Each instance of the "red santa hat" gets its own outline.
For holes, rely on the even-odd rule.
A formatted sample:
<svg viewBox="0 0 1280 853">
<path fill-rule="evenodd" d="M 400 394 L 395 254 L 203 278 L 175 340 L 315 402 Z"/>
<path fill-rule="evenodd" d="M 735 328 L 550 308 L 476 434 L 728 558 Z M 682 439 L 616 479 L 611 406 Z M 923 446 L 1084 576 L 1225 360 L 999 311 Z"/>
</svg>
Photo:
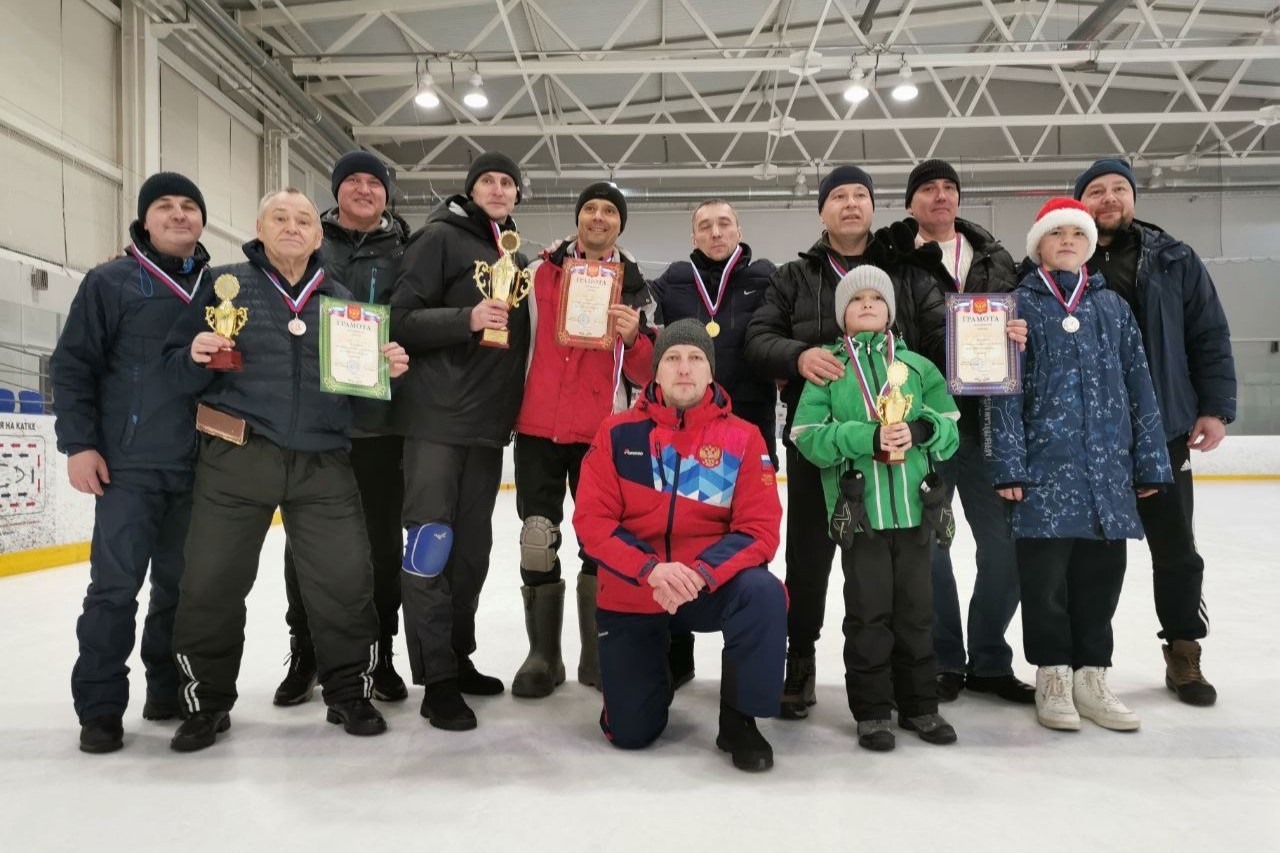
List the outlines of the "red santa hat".
<svg viewBox="0 0 1280 853">
<path fill-rule="evenodd" d="M 1067 226 L 1077 227 L 1084 231 L 1089 241 L 1085 259 L 1092 257 L 1096 249 L 1098 236 L 1096 224 L 1087 209 L 1081 202 L 1069 197 L 1055 197 L 1046 202 L 1037 215 L 1035 222 L 1027 234 L 1027 256 L 1037 264 L 1041 263 L 1039 245 L 1042 238 L 1056 228 Z"/>
</svg>

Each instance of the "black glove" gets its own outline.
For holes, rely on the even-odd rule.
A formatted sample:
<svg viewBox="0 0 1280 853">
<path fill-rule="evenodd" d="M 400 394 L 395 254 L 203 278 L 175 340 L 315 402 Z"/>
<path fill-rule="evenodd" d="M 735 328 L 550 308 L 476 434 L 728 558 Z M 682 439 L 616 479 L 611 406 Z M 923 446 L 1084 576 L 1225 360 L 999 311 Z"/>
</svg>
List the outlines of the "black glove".
<svg viewBox="0 0 1280 853">
<path fill-rule="evenodd" d="M 840 477 L 839 489 L 828 531 L 830 538 L 844 550 L 853 547 L 855 534 L 860 530 L 868 532 L 872 530 L 864 503 L 865 480 L 861 472 L 851 468 Z"/>
<path fill-rule="evenodd" d="M 931 472 L 922 481 L 920 487 L 920 496 L 922 504 L 922 532 L 926 539 L 930 530 L 936 533 L 938 546 L 944 549 L 948 548 L 954 539 L 955 529 L 954 513 L 947 498 L 947 491 L 941 477 L 935 472 Z"/>
</svg>

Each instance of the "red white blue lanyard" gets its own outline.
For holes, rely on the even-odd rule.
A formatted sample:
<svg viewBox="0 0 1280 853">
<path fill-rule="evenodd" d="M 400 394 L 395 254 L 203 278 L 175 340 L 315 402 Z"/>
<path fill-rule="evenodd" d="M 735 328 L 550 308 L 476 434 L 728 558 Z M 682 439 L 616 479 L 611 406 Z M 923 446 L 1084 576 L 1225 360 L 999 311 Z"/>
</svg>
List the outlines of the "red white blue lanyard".
<svg viewBox="0 0 1280 853">
<path fill-rule="evenodd" d="M 494 221 L 490 220 L 491 229 L 492 229 L 496 245 L 500 255 L 503 253 L 503 249 L 501 245 L 501 230 L 498 224 Z"/>
<path fill-rule="evenodd" d="M 711 319 L 714 320 L 719 310 L 727 291 L 727 283 L 736 264 L 744 252 L 740 243 L 726 261 L 724 269 L 721 276 L 716 298 L 712 300 L 708 290 L 696 266 L 692 265 L 693 273 L 699 295 Z"/>
<path fill-rule="evenodd" d="M 178 284 L 175 280 L 149 259 L 135 242 L 131 241 L 131 247 L 132 253 L 140 265 L 152 276 L 159 279 L 164 283 L 181 299 L 187 304 L 191 303 L 199 289 L 200 285 L 207 270 L 207 266 L 202 266 L 192 289 L 189 293 Z"/>
<path fill-rule="evenodd" d="M 1065 298 L 1047 270 L 1042 266 L 1037 271 L 1052 293 L 1069 315 L 1073 314 L 1077 307 L 1085 290 L 1088 277 L 1087 267 L 1082 267 L 1079 273 L 1079 279 L 1071 294 L 1069 299 Z"/>
<path fill-rule="evenodd" d="M 282 285 L 280 281 L 271 271 L 263 269 L 264 273 L 282 296 L 287 307 L 298 317 L 308 301 L 325 277 L 324 269 L 320 268 L 303 288 L 296 299 L 289 296 L 287 289 Z"/>
<path fill-rule="evenodd" d="M 958 292 L 963 292 L 964 286 L 960 276 L 960 267 L 962 251 L 962 237 L 957 232 L 955 239 L 954 265 L 952 271 L 952 276 Z"/>
<path fill-rule="evenodd" d="M 831 266 L 837 275 L 837 279 L 842 279 L 848 272 L 840 262 L 830 253 L 828 253 L 828 259 Z"/>
<path fill-rule="evenodd" d="M 856 348 L 850 335 L 845 335 L 843 339 L 845 347 L 855 371 L 868 417 L 875 420 L 878 416 L 876 401 L 876 395 L 872 393 L 871 385 L 856 355 Z M 886 334 L 886 364 L 891 364 L 895 359 L 895 338 L 891 331 Z M 887 379 L 878 393 L 883 396 L 890 387 Z M 872 350 L 868 345 L 868 358 Z"/>
</svg>

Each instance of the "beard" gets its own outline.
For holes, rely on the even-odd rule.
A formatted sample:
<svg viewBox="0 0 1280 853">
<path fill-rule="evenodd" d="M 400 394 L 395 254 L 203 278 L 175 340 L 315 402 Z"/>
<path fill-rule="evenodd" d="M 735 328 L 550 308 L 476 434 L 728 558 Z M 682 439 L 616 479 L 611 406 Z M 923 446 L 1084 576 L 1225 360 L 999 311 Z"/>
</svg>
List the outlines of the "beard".
<svg viewBox="0 0 1280 853">
<path fill-rule="evenodd" d="M 1099 238 L 1107 240 L 1108 242 L 1123 234 L 1128 231 L 1132 224 L 1133 220 L 1132 216 L 1125 217 L 1123 216 L 1112 225 L 1106 227 L 1099 221 L 1095 220 L 1098 232 Z"/>
</svg>

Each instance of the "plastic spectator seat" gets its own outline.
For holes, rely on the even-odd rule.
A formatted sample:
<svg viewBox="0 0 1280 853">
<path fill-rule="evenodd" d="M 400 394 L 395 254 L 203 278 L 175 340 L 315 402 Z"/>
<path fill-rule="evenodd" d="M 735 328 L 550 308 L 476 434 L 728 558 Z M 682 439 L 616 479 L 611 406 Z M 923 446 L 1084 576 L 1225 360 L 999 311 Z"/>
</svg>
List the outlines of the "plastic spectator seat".
<svg viewBox="0 0 1280 853">
<path fill-rule="evenodd" d="M 44 414 L 45 410 L 44 400 L 38 391 L 26 390 L 20 390 L 17 396 L 19 413 L 31 415 L 39 415 Z"/>
<path fill-rule="evenodd" d="M 0 388 L 0 413 L 14 413 L 16 410 L 16 404 L 14 392 L 6 388 Z"/>
</svg>

